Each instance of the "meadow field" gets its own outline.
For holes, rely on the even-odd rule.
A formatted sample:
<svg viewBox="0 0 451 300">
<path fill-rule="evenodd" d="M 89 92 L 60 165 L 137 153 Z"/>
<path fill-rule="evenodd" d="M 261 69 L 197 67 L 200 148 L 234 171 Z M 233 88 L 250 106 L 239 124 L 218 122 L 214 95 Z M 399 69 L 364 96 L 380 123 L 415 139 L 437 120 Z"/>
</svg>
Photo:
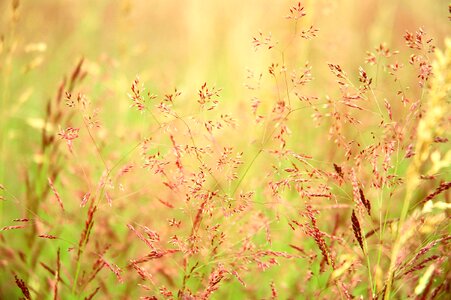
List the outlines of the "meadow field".
<svg viewBox="0 0 451 300">
<path fill-rule="evenodd" d="M 0 0 L 0 299 L 375 299 L 451 299 L 450 265 L 451 109 L 451 3 L 443 0 L 311 0 L 305 1 L 271 0 Z"/>
</svg>

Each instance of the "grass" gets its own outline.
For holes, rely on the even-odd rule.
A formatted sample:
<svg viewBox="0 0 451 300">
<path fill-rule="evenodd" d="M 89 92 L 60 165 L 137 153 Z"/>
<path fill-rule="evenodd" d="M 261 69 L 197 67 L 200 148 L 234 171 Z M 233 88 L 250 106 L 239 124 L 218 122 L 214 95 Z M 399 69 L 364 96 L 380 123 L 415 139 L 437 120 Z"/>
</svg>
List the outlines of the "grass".
<svg viewBox="0 0 451 300">
<path fill-rule="evenodd" d="M 107 1 L 65 3 L 58 1 L 12 1 L 0 3 L 0 67 L 1 75 L 0 128 L 0 299 L 354 299 L 447 299 L 449 295 L 449 207 L 450 169 L 449 126 L 451 74 L 451 43 L 445 29 L 448 6 L 444 3 L 371 1 L 365 4 L 352 0 L 291 2 L 252 1 L 208 2 L 185 1 L 183 8 L 179 2 Z M 44 12 L 56 18 L 42 18 Z"/>
</svg>

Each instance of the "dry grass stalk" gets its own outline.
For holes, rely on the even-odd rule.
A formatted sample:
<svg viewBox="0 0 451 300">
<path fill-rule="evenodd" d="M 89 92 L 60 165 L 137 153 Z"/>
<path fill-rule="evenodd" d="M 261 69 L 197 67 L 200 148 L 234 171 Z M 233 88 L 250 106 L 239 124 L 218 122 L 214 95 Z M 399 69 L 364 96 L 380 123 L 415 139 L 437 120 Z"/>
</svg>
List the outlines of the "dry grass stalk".
<svg viewBox="0 0 451 300">
<path fill-rule="evenodd" d="M 352 223 L 352 227 L 354 234 L 355 237 L 360 247 L 364 253 L 365 253 L 363 241 L 363 236 L 361 227 L 357 217 L 354 210 L 353 210 L 351 218 Z"/>
<path fill-rule="evenodd" d="M 27 300 L 31 300 L 31 297 L 30 292 L 27 286 L 23 280 L 17 277 L 17 275 L 14 275 L 16 284 L 20 289 L 21 290 L 23 295 Z"/>
</svg>

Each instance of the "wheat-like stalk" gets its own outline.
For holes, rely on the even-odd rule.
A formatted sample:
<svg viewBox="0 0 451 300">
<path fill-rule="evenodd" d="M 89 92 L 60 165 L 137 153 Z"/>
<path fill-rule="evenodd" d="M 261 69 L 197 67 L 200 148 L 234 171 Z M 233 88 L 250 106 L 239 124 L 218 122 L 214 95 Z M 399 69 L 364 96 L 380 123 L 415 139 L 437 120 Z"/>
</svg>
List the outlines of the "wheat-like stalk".
<svg viewBox="0 0 451 300">
<path fill-rule="evenodd" d="M 451 149 L 442 158 L 438 152 L 431 153 L 431 146 L 434 141 L 434 137 L 444 132 L 443 119 L 448 116 L 450 108 L 449 103 L 451 92 L 451 39 L 446 39 L 445 43 L 446 47 L 445 51 L 436 50 L 436 57 L 433 66 L 433 76 L 424 115 L 418 124 L 417 133 L 417 139 L 415 149 L 416 154 L 407 171 L 406 178 L 406 189 L 403 206 L 397 227 L 394 244 L 391 255 L 391 260 L 386 285 L 384 299 L 389 299 L 397 257 L 402 246 L 401 229 L 407 217 L 410 205 L 415 196 L 415 192 L 420 182 L 420 175 L 431 175 L 445 166 L 449 166 L 451 158 Z M 432 165 L 428 170 L 426 162 L 431 159 Z"/>
</svg>

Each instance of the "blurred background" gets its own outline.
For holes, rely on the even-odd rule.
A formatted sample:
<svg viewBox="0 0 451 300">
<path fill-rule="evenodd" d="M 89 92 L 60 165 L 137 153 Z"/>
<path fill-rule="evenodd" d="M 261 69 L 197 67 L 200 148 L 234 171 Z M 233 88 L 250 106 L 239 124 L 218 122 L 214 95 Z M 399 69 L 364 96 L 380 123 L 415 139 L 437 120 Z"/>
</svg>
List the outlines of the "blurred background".
<svg viewBox="0 0 451 300">
<path fill-rule="evenodd" d="M 75 118 L 67 124 L 45 123 L 48 100 L 56 97 L 62 78 L 68 77 L 81 58 L 86 76 L 79 90 L 88 97 L 93 113 L 98 114 L 102 127 L 95 133 L 109 164 L 118 160 L 134 146 L 126 143 L 128 138 L 136 142 L 151 134 L 149 116 L 130 112 L 130 86 L 137 75 L 150 93 L 162 96 L 177 89 L 182 92 L 177 107 L 182 115 L 192 115 L 197 106 L 197 92 L 204 82 L 221 89 L 220 112 L 233 112 L 241 121 L 238 128 L 224 133 L 223 140 L 231 139 L 237 149 L 247 149 L 264 129 L 254 124 L 250 107 L 255 97 L 270 101 L 276 98 L 277 90 L 270 76 L 263 76 L 258 93 L 249 88 L 262 73 L 267 75 L 269 66 L 274 62 L 285 65 L 288 70 L 300 70 L 308 61 L 315 79 L 305 90 L 306 94 L 322 99 L 339 94 L 327 64 L 340 64 L 354 80 L 358 80 L 358 67 L 364 65 L 367 53 L 382 44 L 393 50 L 407 50 L 403 37 L 405 31 L 416 32 L 421 26 L 438 49 L 443 47 L 445 38 L 450 33 L 448 0 L 316 0 L 304 1 L 306 16 L 298 23 L 299 30 L 306 30 L 312 25 L 319 30 L 313 40 L 293 40 L 294 24 L 286 19 L 289 7 L 296 5 L 297 1 L 277 0 L 167 0 L 163 1 L 151 0 L 0 0 L 0 182 L 18 199 L 14 205 L 1 201 L 0 227 L 10 225 L 10 220 L 21 216 L 24 207 L 16 205 L 27 192 L 28 181 L 38 182 L 37 186 L 47 186 L 47 169 L 51 169 L 41 146 L 42 129 L 47 126 L 49 132 L 57 133 L 60 126 L 81 126 L 81 118 Z M 294 138 L 290 143 L 305 153 L 322 158 L 334 155 L 334 148 L 319 147 L 327 137 L 324 128 L 302 128 L 303 122 L 310 122 L 311 111 L 300 113 L 292 128 Z M 77 147 L 80 156 L 75 160 L 89 171 L 86 176 L 98 179 L 102 173 L 102 162 L 97 158 L 95 147 L 84 147 L 91 142 L 86 135 Z M 63 194 L 79 194 L 82 187 L 80 166 L 62 164 L 61 189 Z M 126 235 L 124 225 L 130 219 L 143 222 L 147 219 L 136 206 L 126 209 L 126 202 L 119 202 L 124 211 L 114 211 L 108 222 L 121 224 L 112 228 L 120 235 Z M 154 196 L 159 192 L 142 186 L 148 182 L 136 175 L 137 181 L 130 180 L 129 191 L 138 190 L 140 204 L 147 206 L 145 196 L 147 192 Z M 78 234 L 85 215 L 58 219 L 69 226 L 62 233 L 68 238 Z M 261 31 L 265 37 L 270 34 L 275 45 L 274 49 L 255 49 L 252 41 Z M 19 248 L 25 244 L 11 236 L 4 238 Z M 258 167 L 247 184 L 260 182 Z M 382 94 L 388 87 L 381 81 L 374 91 Z M 46 203 L 43 215 L 51 216 L 53 208 Z M 406 76 L 414 82 L 417 75 L 406 68 Z M 401 54 L 401 60 L 407 65 L 408 55 Z M 74 159 L 66 152 L 61 159 Z M 1 270 L 0 279 L 10 276 Z M 125 191 L 120 199 L 127 200 L 128 195 Z M 243 153 L 247 160 L 254 154 Z M 419 87 L 411 85 L 413 92 Z M 74 222 L 80 226 L 70 227 Z"/>
</svg>

